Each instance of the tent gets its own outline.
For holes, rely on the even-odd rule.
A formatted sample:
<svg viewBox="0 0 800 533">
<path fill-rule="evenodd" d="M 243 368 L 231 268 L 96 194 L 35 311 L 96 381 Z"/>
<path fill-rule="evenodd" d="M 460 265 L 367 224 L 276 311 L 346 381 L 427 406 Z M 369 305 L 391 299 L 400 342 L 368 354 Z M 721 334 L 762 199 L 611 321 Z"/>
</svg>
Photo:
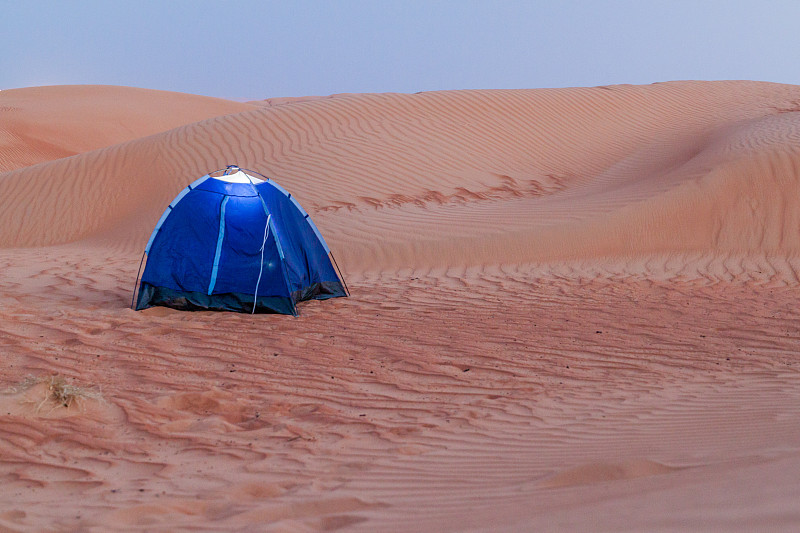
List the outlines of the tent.
<svg viewBox="0 0 800 533">
<path fill-rule="evenodd" d="M 135 306 L 136 311 L 157 305 L 186 310 L 217 310 L 291 314 L 297 316 L 297 302 L 313 299 L 324 299 L 350 295 L 331 262 L 330 249 L 310 217 L 291 194 L 264 175 L 232 165 L 224 169 L 209 173 L 188 186 L 172 201 L 158 222 L 146 246 L 142 261 L 146 261 Z"/>
</svg>

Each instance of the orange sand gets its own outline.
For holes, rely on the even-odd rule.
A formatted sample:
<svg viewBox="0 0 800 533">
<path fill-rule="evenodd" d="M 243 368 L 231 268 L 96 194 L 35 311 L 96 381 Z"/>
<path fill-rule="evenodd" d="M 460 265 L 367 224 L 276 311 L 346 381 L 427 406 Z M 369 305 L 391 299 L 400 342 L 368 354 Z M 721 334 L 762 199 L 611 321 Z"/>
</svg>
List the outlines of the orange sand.
<svg viewBox="0 0 800 533">
<path fill-rule="evenodd" d="M 672 82 L 663 84 L 570 89 L 343 95 L 327 98 L 277 98 L 245 104 L 184 94 L 115 87 L 51 87 L 0 91 L 0 351 L 4 359 L 0 397 L 0 531 L 56 530 L 481 531 L 793 531 L 800 528 L 800 417 L 798 296 L 800 279 L 800 87 L 754 82 Z M 347 278 L 352 298 L 301 304 L 301 317 L 127 309 L 142 248 L 166 204 L 193 179 L 232 162 L 272 176 L 299 199 L 323 232 Z M 58 373 L 91 393 L 66 407 L 48 400 L 41 380 Z"/>
</svg>

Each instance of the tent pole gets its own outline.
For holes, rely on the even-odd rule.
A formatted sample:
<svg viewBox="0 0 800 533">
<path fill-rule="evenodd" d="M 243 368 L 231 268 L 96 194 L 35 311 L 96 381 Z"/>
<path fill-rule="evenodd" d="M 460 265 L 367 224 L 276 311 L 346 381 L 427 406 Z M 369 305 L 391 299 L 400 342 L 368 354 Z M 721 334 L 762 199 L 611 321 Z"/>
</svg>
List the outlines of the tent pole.
<svg viewBox="0 0 800 533">
<path fill-rule="evenodd" d="M 144 258 L 147 252 L 143 252 L 140 262 L 139 269 L 138 269 L 135 283 L 132 296 L 130 309 L 134 310 L 134 302 L 138 288 L 139 280 L 139 276 L 140 276 Z"/>
<path fill-rule="evenodd" d="M 330 254 L 331 258 L 332 258 L 337 271 L 342 280 L 343 283 L 348 297 L 350 296 L 350 292 L 348 287 L 347 286 L 345 279 L 340 270 L 333 254 L 331 250 Z"/>
</svg>

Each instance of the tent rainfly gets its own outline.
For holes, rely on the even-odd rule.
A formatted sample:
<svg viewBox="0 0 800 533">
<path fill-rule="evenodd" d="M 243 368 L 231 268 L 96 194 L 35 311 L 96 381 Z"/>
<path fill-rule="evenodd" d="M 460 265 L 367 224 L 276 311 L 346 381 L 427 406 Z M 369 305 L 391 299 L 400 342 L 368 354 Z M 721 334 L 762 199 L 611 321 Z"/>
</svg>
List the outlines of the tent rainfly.
<svg viewBox="0 0 800 533">
<path fill-rule="evenodd" d="M 307 300 L 349 296 L 346 286 L 337 274 L 329 247 L 310 217 L 291 194 L 264 175 L 232 165 L 224 169 L 209 173 L 188 186 L 169 205 L 153 231 L 142 258 L 145 268 L 138 287 L 135 309 L 139 310 L 154 306 L 163 306 L 186 310 L 219 310 L 254 313 L 277 313 L 297 315 L 296 303 Z"/>
</svg>

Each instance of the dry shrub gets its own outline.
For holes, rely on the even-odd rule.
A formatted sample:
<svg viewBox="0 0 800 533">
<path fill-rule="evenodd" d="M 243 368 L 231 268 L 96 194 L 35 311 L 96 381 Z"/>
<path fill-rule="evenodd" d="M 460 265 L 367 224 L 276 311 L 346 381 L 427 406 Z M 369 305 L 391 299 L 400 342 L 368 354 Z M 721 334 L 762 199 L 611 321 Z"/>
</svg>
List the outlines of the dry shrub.
<svg viewBox="0 0 800 533">
<path fill-rule="evenodd" d="M 74 385 L 68 383 L 65 377 L 59 375 L 55 375 L 44 379 L 43 382 L 45 383 L 47 394 L 45 401 L 51 400 L 57 404 L 69 408 L 73 403 L 77 403 L 84 399 L 99 399 L 99 392 L 88 390 L 85 388 Z"/>
<path fill-rule="evenodd" d="M 79 406 L 85 400 L 102 400 L 101 394 L 97 391 L 90 388 L 78 386 L 70 383 L 65 376 L 58 375 L 54 375 L 46 377 L 40 377 L 28 376 L 16 387 L 11 388 L 6 392 L 17 393 L 29 390 L 41 384 L 44 390 L 44 398 L 37 404 L 36 411 L 39 412 L 48 404 L 52 405 L 51 411 L 60 407 L 69 408 L 74 405 Z"/>
</svg>

